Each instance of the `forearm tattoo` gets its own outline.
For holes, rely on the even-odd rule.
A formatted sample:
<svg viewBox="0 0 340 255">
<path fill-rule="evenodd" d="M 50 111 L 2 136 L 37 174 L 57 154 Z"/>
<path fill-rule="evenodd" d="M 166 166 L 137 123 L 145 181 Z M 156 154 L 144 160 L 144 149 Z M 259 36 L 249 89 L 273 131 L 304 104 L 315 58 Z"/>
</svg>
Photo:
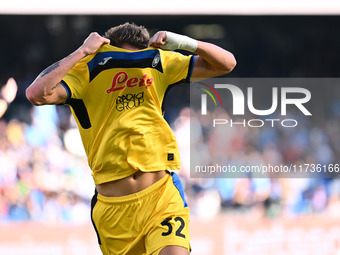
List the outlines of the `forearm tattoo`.
<svg viewBox="0 0 340 255">
<path fill-rule="evenodd" d="M 40 73 L 38 77 L 42 77 L 46 75 L 51 72 L 59 66 L 60 61 L 57 62 L 48 67 Z"/>
<path fill-rule="evenodd" d="M 61 83 L 58 83 L 53 87 L 50 89 L 53 90 L 57 88 L 57 86 Z"/>
<path fill-rule="evenodd" d="M 48 74 L 54 70 L 58 67 L 59 67 L 60 63 L 63 60 L 61 60 L 60 60 L 56 62 L 55 63 L 48 67 L 40 73 L 38 77 L 42 77 Z M 69 55 L 63 59 L 64 60 L 65 59 L 69 58 L 72 54 Z"/>
</svg>

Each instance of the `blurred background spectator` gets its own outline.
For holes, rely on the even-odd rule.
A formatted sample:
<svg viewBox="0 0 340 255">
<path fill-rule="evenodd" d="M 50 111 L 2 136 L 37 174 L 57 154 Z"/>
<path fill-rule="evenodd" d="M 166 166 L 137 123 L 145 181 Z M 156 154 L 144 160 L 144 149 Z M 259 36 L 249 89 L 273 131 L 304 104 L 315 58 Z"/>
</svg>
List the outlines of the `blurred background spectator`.
<svg viewBox="0 0 340 255">
<path fill-rule="evenodd" d="M 18 89 L 16 82 L 13 78 L 9 78 L 6 84 L 2 87 L 0 95 L 0 119 L 6 111 L 8 107 L 9 104 L 13 102 L 17 93 L 17 89 Z"/>
</svg>

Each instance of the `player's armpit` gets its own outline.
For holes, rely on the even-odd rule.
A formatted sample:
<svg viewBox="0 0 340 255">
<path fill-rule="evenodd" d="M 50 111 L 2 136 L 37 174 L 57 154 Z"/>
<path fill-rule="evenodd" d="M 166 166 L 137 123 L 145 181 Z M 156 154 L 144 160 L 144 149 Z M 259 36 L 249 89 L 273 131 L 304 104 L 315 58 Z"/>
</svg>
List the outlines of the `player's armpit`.
<svg viewBox="0 0 340 255">
<path fill-rule="evenodd" d="M 64 104 L 68 97 L 69 96 L 67 91 L 65 87 L 60 83 L 60 82 L 50 89 L 54 91 L 52 95 L 51 96 L 50 102 L 47 104 Z"/>
</svg>

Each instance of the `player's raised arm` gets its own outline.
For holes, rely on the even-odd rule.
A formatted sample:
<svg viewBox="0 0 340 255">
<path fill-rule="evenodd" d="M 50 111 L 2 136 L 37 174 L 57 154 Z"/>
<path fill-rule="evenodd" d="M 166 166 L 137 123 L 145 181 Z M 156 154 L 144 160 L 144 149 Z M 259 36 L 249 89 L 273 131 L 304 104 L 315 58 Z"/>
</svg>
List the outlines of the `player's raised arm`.
<svg viewBox="0 0 340 255">
<path fill-rule="evenodd" d="M 194 67 L 192 74 L 192 78 L 206 78 L 218 76 L 226 74 L 232 71 L 236 65 L 236 61 L 232 53 L 213 44 L 196 40 L 186 36 L 164 31 L 158 31 L 150 40 L 149 45 L 154 46 L 152 47 L 168 50 L 183 49 L 194 53 L 198 55 L 195 59 Z"/>
<path fill-rule="evenodd" d="M 88 55 L 96 52 L 100 46 L 106 43 L 110 43 L 110 40 L 105 38 L 94 32 L 89 35 L 81 46 L 75 51 L 68 56 L 61 60 L 53 64 L 40 73 L 34 81 L 26 90 L 26 96 L 31 103 L 35 105 L 56 104 L 64 103 L 67 98 L 67 93 L 64 87 L 60 83 L 63 77 L 83 58 Z"/>
<path fill-rule="evenodd" d="M 191 78 L 206 78 L 224 75 L 232 71 L 236 65 L 236 61 L 232 53 L 217 46 L 213 44 L 205 42 L 198 41 L 198 47 L 194 53 L 198 55 L 195 59 L 194 67 Z"/>
</svg>

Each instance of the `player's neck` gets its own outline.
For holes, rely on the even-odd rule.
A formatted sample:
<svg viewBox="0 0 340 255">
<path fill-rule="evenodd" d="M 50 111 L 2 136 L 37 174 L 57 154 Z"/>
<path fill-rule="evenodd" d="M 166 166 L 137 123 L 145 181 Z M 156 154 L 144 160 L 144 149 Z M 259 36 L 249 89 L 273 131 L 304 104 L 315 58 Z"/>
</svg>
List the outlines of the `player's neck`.
<svg viewBox="0 0 340 255">
<path fill-rule="evenodd" d="M 122 47 L 124 49 L 132 51 L 136 51 L 141 50 L 128 44 L 123 44 Z"/>
</svg>

